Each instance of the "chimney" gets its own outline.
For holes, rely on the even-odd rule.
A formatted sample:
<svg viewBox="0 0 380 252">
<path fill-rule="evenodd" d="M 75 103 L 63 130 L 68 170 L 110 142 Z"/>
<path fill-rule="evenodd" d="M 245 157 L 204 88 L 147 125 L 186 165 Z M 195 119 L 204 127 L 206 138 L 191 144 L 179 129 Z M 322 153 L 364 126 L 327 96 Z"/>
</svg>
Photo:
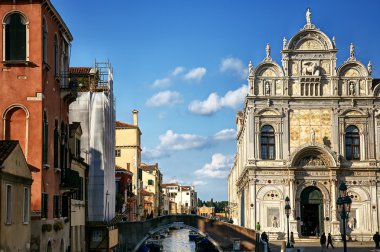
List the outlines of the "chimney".
<svg viewBox="0 0 380 252">
<path fill-rule="evenodd" d="M 135 109 L 132 111 L 133 115 L 133 124 L 136 126 L 138 126 L 138 110 Z"/>
</svg>

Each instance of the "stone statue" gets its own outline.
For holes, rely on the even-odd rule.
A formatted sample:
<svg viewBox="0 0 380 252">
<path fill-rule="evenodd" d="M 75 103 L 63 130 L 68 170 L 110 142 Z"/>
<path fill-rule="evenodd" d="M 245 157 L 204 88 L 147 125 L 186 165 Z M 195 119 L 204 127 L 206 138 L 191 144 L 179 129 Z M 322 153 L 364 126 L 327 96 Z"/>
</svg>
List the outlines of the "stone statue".
<svg viewBox="0 0 380 252">
<path fill-rule="evenodd" d="M 336 46 L 336 39 L 334 35 L 332 39 L 333 45 L 335 48 Z"/>
<path fill-rule="evenodd" d="M 318 65 L 314 62 L 305 62 L 302 71 L 302 75 L 304 76 L 308 75 L 312 75 L 316 76 L 319 75 Z"/>
<path fill-rule="evenodd" d="M 265 84 L 265 93 L 266 95 L 270 95 L 270 85 L 269 81 L 266 81 Z"/>
<path fill-rule="evenodd" d="M 266 48 L 266 58 L 270 58 L 270 53 L 271 51 L 269 43 L 267 43 Z"/>
<path fill-rule="evenodd" d="M 353 43 L 351 43 L 350 46 L 350 58 L 354 58 L 355 51 L 354 53 L 355 50 L 355 47 Z"/>
<path fill-rule="evenodd" d="M 311 23 L 311 9 L 309 8 L 307 8 L 306 17 L 307 25 L 310 25 Z"/>
<path fill-rule="evenodd" d="M 249 76 L 253 76 L 254 73 L 253 68 L 252 62 L 250 60 L 249 67 Z"/>
<path fill-rule="evenodd" d="M 272 227 L 277 228 L 278 228 L 278 221 L 276 216 L 273 216 L 272 219 Z"/>
<path fill-rule="evenodd" d="M 315 143 L 315 132 L 313 128 L 311 128 L 310 135 L 310 139 L 311 145 L 314 145 Z"/>
<path fill-rule="evenodd" d="M 283 49 L 285 50 L 287 42 L 286 38 L 284 36 L 283 41 Z"/>
<path fill-rule="evenodd" d="M 368 68 L 369 75 L 372 75 L 372 64 L 370 60 L 367 66 L 367 70 Z"/>
<path fill-rule="evenodd" d="M 355 95 L 355 83 L 351 81 L 349 84 L 349 95 Z"/>
</svg>

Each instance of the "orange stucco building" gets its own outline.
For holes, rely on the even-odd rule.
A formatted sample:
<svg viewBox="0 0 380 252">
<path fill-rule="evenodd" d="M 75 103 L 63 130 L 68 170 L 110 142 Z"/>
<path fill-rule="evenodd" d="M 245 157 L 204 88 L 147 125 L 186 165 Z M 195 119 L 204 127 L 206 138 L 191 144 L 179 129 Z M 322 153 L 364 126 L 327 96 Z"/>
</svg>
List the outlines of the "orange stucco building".
<svg viewBox="0 0 380 252">
<path fill-rule="evenodd" d="M 68 166 L 68 106 L 75 98 L 75 87 L 68 77 L 69 48 L 73 37 L 62 19 L 49 0 L 0 0 L 0 17 L 4 26 L 0 31 L 1 42 L 0 47 L 1 69 L 0 74 L 0 110 L 3 120 L 0 124 L 0 140 L 18 140 L 29 165 L 34 168 L 32 190 L 31 189 L 32 231 L 31 251 L 66 249 L 69 243 L 68 225 L 63 216 L 66 211 L 68 184 L 65 184 L 65 171 Z M 58 222 L 66 223 L 62 229 L 48 232 L 45 226 L 53 225 Z"/>
</svg>

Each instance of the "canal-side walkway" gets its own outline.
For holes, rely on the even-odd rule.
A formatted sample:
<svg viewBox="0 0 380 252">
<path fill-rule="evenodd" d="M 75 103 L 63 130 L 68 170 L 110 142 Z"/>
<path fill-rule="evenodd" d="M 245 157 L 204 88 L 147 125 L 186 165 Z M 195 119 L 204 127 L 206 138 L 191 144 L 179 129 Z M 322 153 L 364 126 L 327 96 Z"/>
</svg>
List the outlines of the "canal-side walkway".
<svg viewBox="0 0 380 252">
<path fill-rule="evenodd" d="M 347 251 L 352 252 L 377 252 L 374 248 L 374 242 L 348 242 L 347 245 Z M 294 252 L 298 252 L 297 251 L 298 248 L 300 252 L 321 252 L 321 248 L 319 242 L 296 242 Z M 279 252 L 281 251 L 281 247 L 282 241 L 273 241 L 275 242 L 270 242 L 271 246 L 271 252 Z M 330 247 L 327 251 L 339 252 L 343 252 L 343 243 L 341 242 L 335 242 L 334 244 L 335 250 Z"/>
</svg>

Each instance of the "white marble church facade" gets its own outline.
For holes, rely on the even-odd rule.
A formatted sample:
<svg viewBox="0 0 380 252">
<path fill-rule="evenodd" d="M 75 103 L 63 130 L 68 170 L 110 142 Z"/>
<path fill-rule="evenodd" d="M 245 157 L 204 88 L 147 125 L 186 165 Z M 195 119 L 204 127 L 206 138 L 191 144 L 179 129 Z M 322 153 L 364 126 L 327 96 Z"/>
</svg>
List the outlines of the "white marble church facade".
<svg viewBox="0 0 380 252">
<path fill-rule="evenodd" d="M 317 231 L 339 236 L 342 229 L 336 205 L 339 183 L 345 181 L 348 187 L 348 193 L 353 200 L 351 213 L 346 229 L 352 238 L 372 237 L 373 233 L 379 231 L 380 183 L 380 79 L 372 78 L 372 66 L 370 62 L 366 66 L 356 59 L 354 44 L 349 45 L 349 58 L 340 66 L 336 66 L 336 49 L 335 38 L 331 39 L 311 23 L 311 13 L 308 9 L 306 16 L 306 25 L 288 41 L 284 37 L 281 66 L 273 61 L 270 54 L 270 45 L 266 46 L 266 58 L 256 66 L 249 64 L 249 89 L 243 111 L 238 113 L 236 119 L 238 132 L 236 158 L 228 179 L 228 194 L 231 212 L 235 224 L 255 229 L 256 223 L 260 221 L 261 229 L 279 237 L 286 234 L 286 217 L 284 213 L 285 197 L 289 196 L 291 201 L 290 230 L 297 236 L 313 236 Z"/>
</svg>

